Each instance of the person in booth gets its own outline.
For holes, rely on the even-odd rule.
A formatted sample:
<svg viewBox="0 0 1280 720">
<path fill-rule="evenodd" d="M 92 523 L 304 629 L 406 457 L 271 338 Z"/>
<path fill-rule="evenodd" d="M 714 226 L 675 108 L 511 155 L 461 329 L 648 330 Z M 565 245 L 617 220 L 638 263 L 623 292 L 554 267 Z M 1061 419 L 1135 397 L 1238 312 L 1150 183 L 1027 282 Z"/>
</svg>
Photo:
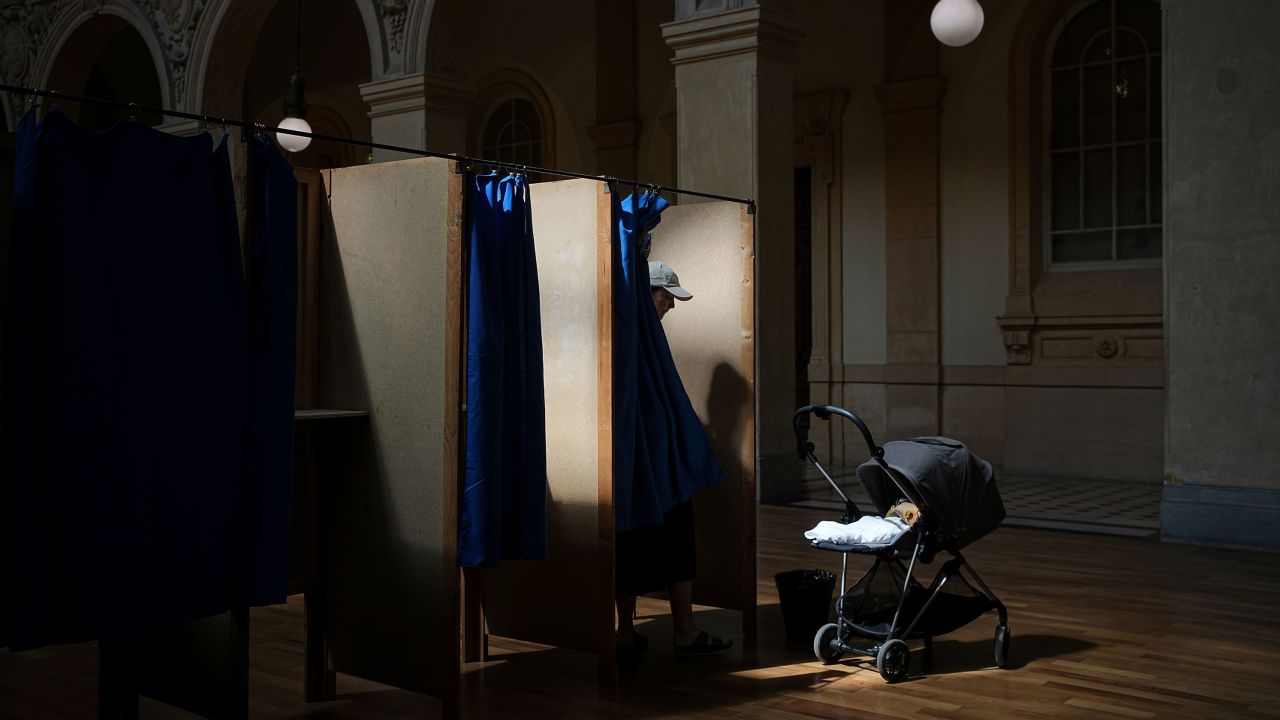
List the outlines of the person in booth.
<svg viewBox="0 0 1280 720">
<path fill-rule="evenodd" d="M 687 500 L 665 512 L 662 524 L 637 528 L 616 533 L 616 602 L 619 622 L 616 645 L 619 662 L 625 663 L 637 659 L 648 647 L 648 638 L 635 630 L 634 620 L 637 596 L 666 589 L 672 618 L 673 650 L 676 655 L 699 655 L 722 652 L 734 646 L 732 641 L 713 636 L 695 626 L 692 608 L 692 585 L 696 577 L 695 527 L 692 500 Z M 670 266 L 660 261 L 648 261 L 651 295 L 660 320 L 679 302 L 691 301 L 693 294 L 680 286 L 678 277 Z"/>
</svg>

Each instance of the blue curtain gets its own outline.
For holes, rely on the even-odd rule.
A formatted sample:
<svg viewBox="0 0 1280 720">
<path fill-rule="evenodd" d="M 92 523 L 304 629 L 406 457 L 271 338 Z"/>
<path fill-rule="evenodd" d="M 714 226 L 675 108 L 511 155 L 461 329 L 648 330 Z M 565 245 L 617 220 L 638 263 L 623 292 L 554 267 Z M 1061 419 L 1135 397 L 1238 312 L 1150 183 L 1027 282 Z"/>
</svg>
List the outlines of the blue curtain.
<svg viewBox="0 0 1280 720">
<path fill-rule="evenodd" d="M 611 194 L 615 233 L 614 250 L 614 490 L 616 531 L 662 523 L 664 513 L 691 498 L 695 492 L 724 480 L 724 473 L 714 455 L 704 429 L 693 408 L 676 369 L 671 351 L 650 295 L 647 257 L 652 231 L 669 203 L 658 194 L 630 195 L 621 201 L 615 187 Z"/>
<path fill-rule="evenodd" d="M 289 558 L 295 393 L 298 283 L 297 276 L 297 184 L 292 167 L 271 138 L 261 135 L 253 140 L 249 240 L 247 274 L 251 353 L 251 403 L 245 510 L 245 603 L 253 606 L 286 602 Z"/>
<path fill-rule="evenodd" d="M 517 176 L 467 174 L 465 208 L 468 245 L 467 406 L 465 476 L 459 511 L 458 564 L 467 567 L 496 566 L 502 559 L 536 559 L 546 556 L 546 453 L 542 342 L 538 280 L 527 180 Z"/>
<path fill-rule="evenodd" d="M 283 599 L 288 542 L 289 464 L 293 380 L 295 197 L 285 181 L 287 163 L 259 146 L 252 253 L 254 314 L 249 314 L 226 137 L 212 148 L 209 136 L 175 137 L 129 121 L 99 133 L 85 132 L 55 108 L 39 124 L 30 112 L 19 123 L 0 423 L 0 641 L 18 650 L 48 644 L 127 637 L 179 622 L 213 615 L 243 603 Z"/>
</svg>

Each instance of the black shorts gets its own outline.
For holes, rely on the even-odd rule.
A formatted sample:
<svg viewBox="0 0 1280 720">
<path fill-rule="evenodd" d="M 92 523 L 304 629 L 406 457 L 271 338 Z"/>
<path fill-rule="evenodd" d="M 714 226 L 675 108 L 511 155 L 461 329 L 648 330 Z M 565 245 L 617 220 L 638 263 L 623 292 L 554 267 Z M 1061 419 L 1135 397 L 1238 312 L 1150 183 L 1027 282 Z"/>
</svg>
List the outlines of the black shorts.
<svg viewBox="0 0 1280 720">
<path fill-rule="evenodd" d="M 664 589 L 671 583 L 696 580 L 696 552 L 693 503 L 689 500 L 672 508 L 666 513 L 662 524 L 636 528 L 616 534 L 615 556 L 616 560 L 615 585 L 617 597 L 633 597 Z"/>
</svg>

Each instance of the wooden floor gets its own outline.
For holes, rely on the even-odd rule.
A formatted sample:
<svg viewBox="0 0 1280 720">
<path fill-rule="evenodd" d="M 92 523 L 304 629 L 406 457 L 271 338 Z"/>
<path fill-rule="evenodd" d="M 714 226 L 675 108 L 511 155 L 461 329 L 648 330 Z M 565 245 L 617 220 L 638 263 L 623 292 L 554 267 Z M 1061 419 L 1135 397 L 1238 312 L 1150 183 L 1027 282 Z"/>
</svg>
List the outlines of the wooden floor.
<svg viewBox="0 0 1280 720">
<path fill-rule="evenodd" d="M 838 569 L 838 555 L 809 550 L 799 534 L 829 512 L 764 506 L 760 511 L 760 642 L 757 650 L 707 658 L 674 658 L 669 651 L 669 628 L 662 603 L 645 600 L 640 611 L 654 647 L 616 695 L 596 690 L 593 657 L 494 638 L 491 662 L 467 666 L 463 689 L 466 718 L 607 718 L 611 720 L 675 718 L 1280 718 L 1280 555 L 1166 545 L 1153 541 L 1003 528 L 971 548 L 968 559 L 1008 606 L 1013 637 L 1011 669 L 993 669 L 993 614 L 935 643 L 933 666 L 920 668 L 916 654 L 910 680 L 890 687 L 866 663 L 850 661 L 828 667 L 814 662 L 807 647 L 786 645 L 772 577 L 779 570 L 816 567 Z M 311 705 L 301 703 L 302 631 L 301 602 L 253 611 L 251 713 L 262 718 L 380 718 L 439 717 L 439 704 L 430 698 L 340 675 L 337 700 Z M 97 656 L 91 644 L 0 656 L 0 718 L 94 718 Z M 735 633 L 738 614 L 704 609 L 697 620 L 720 635 Z M 146 703 L 143 717 L 186 717 L 156 703 Z"/>
</svg>

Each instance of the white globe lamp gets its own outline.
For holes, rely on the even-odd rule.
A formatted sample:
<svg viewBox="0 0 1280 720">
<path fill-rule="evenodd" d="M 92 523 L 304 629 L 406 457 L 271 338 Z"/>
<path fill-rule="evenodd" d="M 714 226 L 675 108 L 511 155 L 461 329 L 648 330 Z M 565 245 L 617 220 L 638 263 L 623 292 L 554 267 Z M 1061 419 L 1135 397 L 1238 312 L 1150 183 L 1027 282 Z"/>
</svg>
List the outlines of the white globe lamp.
<svg viewBox="0 0 1280 720">
<path fill-rule="evenodd" d="M 953 47 L 964 46 L 976 39 L 982 29 L 984 22 L 984 12 L 977 0 L 939 0 L 932 11 L 930 19 L 931 28 L 935 36 L 941 43 Z"/>
<path fill-rule="evenodd" d="M 277 133 L 276 138 L 280 147 L 289 152 L 299 152 L 306 149 L 311 143 L 311 137 L 300 136 L 283 133 Z M 312 129 L 309 123 L 302 117 L 285 117 L 278 126 L 280 129 L 311 133 Z"/>
<path fill-rule="evenodd" d="M 297 29 L 295 41 L 295 68 L 289 80 L 283 104 L 283 112 L 284 118 L 279 125 L 278 129 L 312 133 L 312 128 L 305 119 L 308 109 L 305 99 L 305 83 L 300 70 L 301 37 L 302 31 L 302 0 L 297 1 Z M 296 153 L 306 149 L 311 143 L 312 137 L 277 132 L 275 136 L 280 147 L 287 151 Z"/>
</svg>

